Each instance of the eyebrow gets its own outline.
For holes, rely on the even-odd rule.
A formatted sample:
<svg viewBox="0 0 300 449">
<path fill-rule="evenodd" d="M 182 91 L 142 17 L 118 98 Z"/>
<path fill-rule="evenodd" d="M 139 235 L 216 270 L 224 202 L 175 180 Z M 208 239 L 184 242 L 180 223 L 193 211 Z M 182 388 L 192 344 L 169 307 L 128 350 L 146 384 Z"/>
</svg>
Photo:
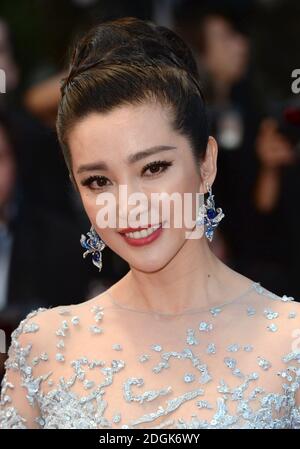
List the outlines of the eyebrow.
<svg viewBox="0 0 300 449">
<path fill-rule="evenodd" d="M 128 156 L 127 161 L 128 164 L 132 164 L 151 155 L 155 154 L 159 152 L 166 151 L 178 148 L 174 146 L 162 145 L 157 145 L 159 146 L 154 146 L 136 153 L 132 154 Z M 108 170 L 108 167 L 106 163 L 101 161 L 100 161 L 88 164 L 84 164 L 78 167 L 77 174 L 79 174 L 86 171 L 101 170 Z"/>
</svg>

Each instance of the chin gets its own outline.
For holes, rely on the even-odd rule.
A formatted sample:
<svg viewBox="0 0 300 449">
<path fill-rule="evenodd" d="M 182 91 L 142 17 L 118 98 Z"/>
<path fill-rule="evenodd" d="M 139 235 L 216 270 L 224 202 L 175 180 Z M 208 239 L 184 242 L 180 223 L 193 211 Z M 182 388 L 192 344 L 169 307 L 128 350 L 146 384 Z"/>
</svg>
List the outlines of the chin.
<svg viewBox="0 0 300 449">
<path fill-rule="evenodd" d="M 164 268 L 165 264 L 160 263 L 159 264 L 158 261 L 151 263 L 139 263 L 141 264 L 136 263 L 132 263 L 128 262 L 131 268 L 132 268 L 138 271 L 146 273 L 154 273 L 159 271 Z"/>
<path fill-rule="evenodd" d="M 127 260 L 128 264 L 133 268 L 140 271 L 147 273 L 152 273 L 157 272 L 163 269 L 171 262 L 173 258 L 175 253 L 170 253 L 170 251 L 165 251 L 162 247 L 157 255 L 149 255 L 151 254 L 140 256 L 143 258 L 132 258 L 131 260 Z"/>
</svg>

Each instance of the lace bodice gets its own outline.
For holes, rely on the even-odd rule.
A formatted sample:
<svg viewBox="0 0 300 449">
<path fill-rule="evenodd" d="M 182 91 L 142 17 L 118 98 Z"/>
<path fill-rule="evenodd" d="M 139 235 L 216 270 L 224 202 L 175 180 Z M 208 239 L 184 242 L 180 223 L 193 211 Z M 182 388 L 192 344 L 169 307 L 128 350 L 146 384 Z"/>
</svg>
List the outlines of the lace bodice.
<svg viewBox="0 0 300 449">
<path fill-rule="evenodd" d="M 0 414 L 0 428 L 119 428 L 146 429 L 169 428 L 175 429 L 228 428 L 300 428 L 300 304 L 287 295 L 279 296 L 267 290 L 257 282 L 253 282 L 249 289 L 237 298 L 226 301 L 220 306 L 206 310 L 201 308 L 182 315 L 154 314 L 123 308 L 106 292 L 82 304 L 35 310 L 24 319 L 13 333 L 2 383 Z"/>
</svg>

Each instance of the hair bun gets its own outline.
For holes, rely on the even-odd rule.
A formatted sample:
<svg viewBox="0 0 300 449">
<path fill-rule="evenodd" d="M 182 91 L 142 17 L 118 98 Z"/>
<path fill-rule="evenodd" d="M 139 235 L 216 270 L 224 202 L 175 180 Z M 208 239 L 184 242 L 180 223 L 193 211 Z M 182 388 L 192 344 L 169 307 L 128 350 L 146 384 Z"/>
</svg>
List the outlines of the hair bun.
<svg viewBox="0 0 300 449">
<path fill-rule="evenodd" d="M 155 25 L 153 22 L 144 20 L 134 17 L 124 17 L 119 19 L 104 21 L 94 27 L 78 41 L 73 51 L 70 62 L 69 73 L 66 77 L 61 80 L 61 94 L 64 95 L 67 87 L 76 76 L 102 63 L 118 64 L 122 64 L 130 66 L 134 65 L 144 67 L 164 64 L 170 66 L 176 67 L 189 73 L 192 76 L 194 84 L 196 78 L 199 76 L 197 67 L 191 51 L 182 39 L 172 31 L 164 27 Z"/>
</svg>

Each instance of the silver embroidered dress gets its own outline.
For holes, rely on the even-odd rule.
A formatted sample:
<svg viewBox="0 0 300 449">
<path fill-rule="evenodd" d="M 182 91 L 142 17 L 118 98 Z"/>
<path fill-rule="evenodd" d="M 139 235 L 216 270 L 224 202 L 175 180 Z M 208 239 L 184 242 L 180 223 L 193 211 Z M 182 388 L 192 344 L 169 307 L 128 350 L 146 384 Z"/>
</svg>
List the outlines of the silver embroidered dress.
<svg viewBox="0 0 300 449">
<path fill-rule="evenodd" d="M 46 309 L 41 308 L 28 314 L 13 333 L 5 366 L 6 370 L 2 383 L 0 410 L 0 429 L 29 428 L 152 429 L 164 428 L 177 429 L 230 428 L 300 428 L 300 304 L 288 295 L 279 296 L 267 290 L 257 282 L 253 282 L 243 294 L 215 308 L 194 310 L 178 315 L 150 313 L 124 308 L 107 292 L 81 304 Z"/>
</svg>

